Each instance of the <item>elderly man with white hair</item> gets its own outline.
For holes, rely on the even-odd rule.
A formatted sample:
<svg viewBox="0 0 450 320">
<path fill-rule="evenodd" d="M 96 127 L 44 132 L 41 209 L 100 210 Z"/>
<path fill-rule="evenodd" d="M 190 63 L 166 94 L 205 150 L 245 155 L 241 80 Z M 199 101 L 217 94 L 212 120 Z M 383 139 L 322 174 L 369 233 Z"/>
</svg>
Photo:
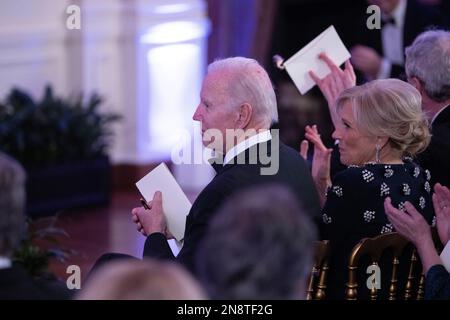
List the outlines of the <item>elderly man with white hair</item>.
<svg viewBox="0 0 450 320">
<path fill-rule="evenodd" d="M 422 96 L 422 109 L 426 114 L 430 122 L 432 137 L 429 147 L 423 153 L 419 155 L 418 160 L 422 167 L 430 170 L 433 184 L 437 182 L 450 188 L 450 76 L 450 32 L 441 30 L 434 30 L 425 32 L 418 36 L 410 47 L 406 48 L 406 62 L 405 66 L 408 82 L 417 88 Z"/>
<path fill-rule="evenodd" d="M 214 165 L 217 174 L 196 199 L 187 217 L 183 247 L 176 259 L 194 272 L 195 257 L 199 244 L 203 238 L 214 212 L 231 195 L 249 186 L 276 183 L 286 186 L 295 194 L 305 211 L 316 217 L 319 217 L 319 202 L 307 164 L 296 151 L 278 141 L 278 135 L 270 131 L 271 125 L 277 121 L 277 107 L 275 93 L 267 73 L 255 60 L 241 57 L 234 57 L 213 62 L 209 67 L 201 88 L 200 102 L 193 116 L 193 120 L 201 122 L 204 146 L 214 145 L 215 152 L 221 155 L 218 164 Z M 149 205 L 150 209 L 136 208 L 132 209 L 132 217 L 138 229 L 147 236 L 144 251 L 144 256 L 168 259 L 175 259 L 166 240 L 171 236 L 166 233 L 166 224 L 161 205 L 165 195 L 157 192 Z"/>
</svg>

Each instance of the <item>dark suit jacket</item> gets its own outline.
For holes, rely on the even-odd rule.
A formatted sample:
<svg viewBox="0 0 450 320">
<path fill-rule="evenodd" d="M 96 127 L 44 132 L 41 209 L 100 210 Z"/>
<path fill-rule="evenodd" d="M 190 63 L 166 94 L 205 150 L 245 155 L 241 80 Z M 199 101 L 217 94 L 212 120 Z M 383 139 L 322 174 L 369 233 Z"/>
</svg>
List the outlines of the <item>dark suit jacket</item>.
<svg viewBox="0 0 450 320">
<path fill-rule="evenodd" d="M 432 26 L 438 27 L 445 25 L 443 18 L 437 11 L 430 8 L 419 3 L 415 0 L 408 0 L 406 8 L 404 25 L 403 30 L 403 50 L 410 45 L 418 35 Z M 366 26 L 367 13 L 365 14 L 359 28 L 361 31 L 356 38 L 356 43 L 370 47 L 377 51 L 379 55 L 384 56 L 382 42 L 381 29 L 375 29 L 369 30 Z M 390 77 L 399 78 L 404 72 L 404 66 L 400 65 L 392 64 Z"/>
<path fill-rule="evenodd" d="M 270 155 L 271 141 L 253 146 L 247 150 L 245 155 L 247 164 L 227 164 L 220 169 L 214 178 L 197 197 L 187 217 L 184 244 L 176 260 L 184 265 L 195 274 L 195 257 L 198 246 L 205 234 L 209 223 L 214 213 L 224 201 L 234 193 L 246 187 L 268 183 L 280 183 L 290 188 L 297 197 L 302 206 L 317 220 L 319 216 L 320 208 L 317 194 L 307 165 L 298 152 L 280 143 L 279 154 L 279 171 L 274 175 L 260 175 L 260 169 L 265 166 L 257 159 L 257 164 L 248 164 L 249 155 L 259 151 L 261 147 L 269 151 L 265 154 Z M 148 236 L 144 249 L 144 256 L 166 259 L 175 259 L 164 236 L 160 233 L 155 233 Z"/>
<path fill-rule="evenodd" d="M 55 280 L 34 280 L 21 266 L 14 265 L 12 268 L 0 269 L 0 300 L 32 300 L 55 299 L 66 299 L 70 298 L 71 294 L 67 288 L 61 283 Z"/>
<path fill-rule="evenodd" d="M 447 106 L 435 119 L 431 126 L 431 130 L 432 136 L 431 141 L 427 149 L 423 153 L 419 154 L 417 160 L 423 168 L 430 170 L 432 179 L 431 180 L 433 185 L 437 182 L 450 188 L 450 106 Z"/>
<path fill-rule="evenodd" d="M 443 265 L 433 265 L 429 270 L 426 276 L 425 293 L 425 299 L 428 300 L 450 300 L 450 275 L 447 271 Z"/>
</svg>

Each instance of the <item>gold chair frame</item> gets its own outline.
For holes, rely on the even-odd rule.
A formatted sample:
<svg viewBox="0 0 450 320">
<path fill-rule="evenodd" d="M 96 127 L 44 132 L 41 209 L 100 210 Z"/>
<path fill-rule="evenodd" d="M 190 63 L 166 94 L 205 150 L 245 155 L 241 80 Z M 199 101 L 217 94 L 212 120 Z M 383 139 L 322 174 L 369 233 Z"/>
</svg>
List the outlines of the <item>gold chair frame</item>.
<svg viewBox="0 0 450 320">
<path fill-rule="evenodd" d="M 329 267 L 328 264 L 328 260 L 330 249 L 328 240 L 324 240 L 320 241 L 316 241 L 314 244 L 314 262 L 309 280 L 307 294 L 307 300 L 322 300 L 325 298 L 326 290 L 326 281 Z"/>
</svg>

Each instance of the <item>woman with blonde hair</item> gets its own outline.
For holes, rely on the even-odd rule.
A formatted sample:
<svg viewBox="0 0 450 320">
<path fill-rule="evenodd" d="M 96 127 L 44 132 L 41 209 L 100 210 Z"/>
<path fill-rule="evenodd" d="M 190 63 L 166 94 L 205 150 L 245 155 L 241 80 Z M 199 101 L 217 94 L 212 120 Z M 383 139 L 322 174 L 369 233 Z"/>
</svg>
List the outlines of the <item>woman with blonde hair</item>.
<svg viewBox="0 0 450 320">
<path fill-rule="evenodd" d="M 340 162 L 349 167 L 334 176 L 332 182 L 330 176 L 330 158 L 331 150 L 324 146 L 315 126 L 306 128 L 306 138 L 315 145 L 312 173 L 317 188 L 322 197 L 322 213 L 321 238 L 330 240 L 331 248 L 329 288 L 328 297 L 342 298 L 345 291 L 348 258 L 352 248 L 363 238 L 376 236 L 394 230 L 385 213 L 383 204 L 386 197 L 390 197 L 393 205 L 403 211 L 406 200 L 419 208 L 429 224 L 434 214 L 431 198 L 430 173 L 413 162 L 411 157 L 425 149 L 430 139 L 427 121 L 422 112 L 420 93 L 412 86 L 405 82 L 395 79 L 384 79 L 371 82 L 344 90 L 335 101 L 337 120 L 333 138 L 339 141 Z"/>
</svg>

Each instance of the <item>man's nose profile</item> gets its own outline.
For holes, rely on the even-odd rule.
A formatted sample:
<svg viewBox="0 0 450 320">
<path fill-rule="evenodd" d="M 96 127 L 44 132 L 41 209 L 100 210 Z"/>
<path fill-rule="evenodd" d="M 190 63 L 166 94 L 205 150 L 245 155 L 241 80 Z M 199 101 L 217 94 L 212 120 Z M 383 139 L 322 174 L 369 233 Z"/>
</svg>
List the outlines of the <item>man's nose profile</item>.
<svg viewBox="0 0 450 320">
<path fill-rule="evenodd" d="M 198 113 L 199 107 L 197 107 L 192 117 L 193 120 L 196 121 L 200 121 L 200 119 Z"/>
</svg>

